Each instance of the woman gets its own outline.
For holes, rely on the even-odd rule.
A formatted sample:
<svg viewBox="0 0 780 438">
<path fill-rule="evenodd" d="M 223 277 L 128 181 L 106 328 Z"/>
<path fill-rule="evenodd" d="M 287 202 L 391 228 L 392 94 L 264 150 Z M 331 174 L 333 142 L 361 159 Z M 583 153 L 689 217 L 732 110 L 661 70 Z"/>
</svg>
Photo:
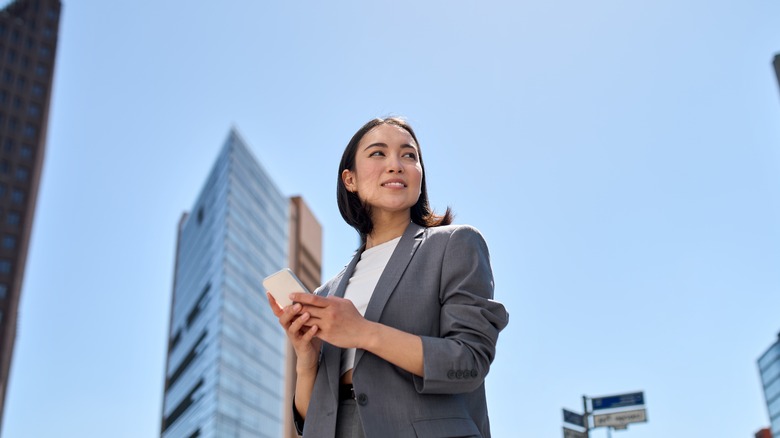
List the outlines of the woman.
<svg viewBox="0 0 780 438">
<path fill-rule="evenodd" d="M 297 353 L 297 376 L 294 406 L 297 430 L 307 438 L 334 437 L 490 437 L 490 432 L 485 395 L 484 380 L 493 359 L 498 335 L 508 322 L 508 315 L 502 304 L 493 300 L 493 281 L 487 246 L 479 232 L 470 226 L 450 226 L 452 216 L 449 208 L 442 217 L 433 213 L 429 206 L 420 147 L 412 128 L 402 119 L 390 118 L 370 120 L 352 138 L 342 155 L 337 190 L 338 206 L 345 221 L 360 233 L 362 244 L 349 265 L 342 272 L 311 294 L 291 294 L 294 305 L 281 309 L 269 294 L 269 302 Z"/>
</svg>

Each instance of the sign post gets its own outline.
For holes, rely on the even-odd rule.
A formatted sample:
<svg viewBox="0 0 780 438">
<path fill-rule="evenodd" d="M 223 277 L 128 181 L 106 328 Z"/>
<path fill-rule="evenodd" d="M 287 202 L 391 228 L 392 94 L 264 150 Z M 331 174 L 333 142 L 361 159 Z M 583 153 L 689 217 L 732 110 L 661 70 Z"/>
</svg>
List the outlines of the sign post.
<svg viewBox="0 0 780 438">
<path fill-rule="evenodd" d="M 625 430 L 632 423 L 647 422 L 647 414 L 643 392 L 630 393 L 591 398 L 591 411 L 588 410 L 588 397 L 583 395 L 583 415 L 563 409 L 563 421 L 586 429 L 581 431 L 563 427 L 564 438 L 589 438 L 590 423 L 588 417 L 593 415 L 593 428 L 602 427 L 607 427 L 611 437 L 611 430 Z"/>
<path fill-rule="evenodd" d="M 609 396 L 604 397 L 592 398 L 592 403 L 593 411 L 605 409 L 611 409 L 644 404 L 644 397 L 643 392 L 636 392 L 638 393 L 633 393 Z"/>
<path fill-rule="evenodd" d="M 587 436 L 585 432 L 575 431 L 577 430 L 570 429 L 564 426 L 563 428 L 563 432 L 564 438 L 587 438 Z"/>
<path fill-rule="evenodd" d="M 619 429 L 624 427 L 631 423 L 643 422 L 647 422 L 646 409 L 640 409 L 638 410 L 632 410 L 598 415 L 594 415 L 594 427 L 612 427 L 616 429 Z"/>
</svg>

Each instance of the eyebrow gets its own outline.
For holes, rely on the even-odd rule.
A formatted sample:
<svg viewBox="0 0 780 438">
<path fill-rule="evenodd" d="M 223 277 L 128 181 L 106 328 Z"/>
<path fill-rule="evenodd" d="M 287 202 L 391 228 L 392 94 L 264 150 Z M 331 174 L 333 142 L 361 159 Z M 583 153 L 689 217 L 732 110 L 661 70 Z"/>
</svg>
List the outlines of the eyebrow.
<svg viewBox="0 0 780 438">
<path fill-rule="evenodd" d="M 373 147 L 377 147 L 388 148 L 388 145 L 384 143 L 378 142 L 377 143 L 373 143 L 369 145 L 364 148 L 364 151 L 369 149 Z M 402 144 L 401 147 L 402 149 L 407 148 L 417 149 L 416 147 L 410 144 Z"/>
</svg>

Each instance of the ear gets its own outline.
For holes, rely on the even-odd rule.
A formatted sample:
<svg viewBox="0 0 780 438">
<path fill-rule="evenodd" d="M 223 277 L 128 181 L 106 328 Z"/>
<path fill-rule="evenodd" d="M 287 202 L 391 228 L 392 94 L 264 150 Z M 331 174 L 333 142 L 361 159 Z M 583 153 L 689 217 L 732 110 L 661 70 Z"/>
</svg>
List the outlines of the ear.
<svg viewBox="0 0 780 438">
<path fill-rule="evenodd" d="M 357 191 L 356 182 L 354 173 L 348 169 L 344 169 L 342 172 L 341 177 L 347 191 L 351 192 L 353 193 Z"/>
</svg>

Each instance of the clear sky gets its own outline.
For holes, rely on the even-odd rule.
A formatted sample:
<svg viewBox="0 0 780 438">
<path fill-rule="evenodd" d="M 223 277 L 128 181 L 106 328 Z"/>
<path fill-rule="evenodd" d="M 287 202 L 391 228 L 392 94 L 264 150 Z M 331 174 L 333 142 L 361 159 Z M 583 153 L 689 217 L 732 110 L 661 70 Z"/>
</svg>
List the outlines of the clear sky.
<svg viewBox="0 0 780 438">
<path fill-rule="evenodd" d="M 769 424 L 755 361 L 780 333 L 780 94 L 770 61 L 780 49 L 780 3 L 774 0 L 414 1 L 124 1 L 72 0 L 64 3 L 46 158 L 20 310 L 19 327 L 2 437 L 153 437 L 159 434 L 166 343 L 177 221 L 192 206 L 231 127 L 236 127 L 284 194 L 303 196 L 324 227 L 324 277 L 334 276 L 348 260 L 358 238 L 339 216 L 334 196 L 338 161 L 348 138 L 369 118 L 390 114 L 406 115 L 416 129 L 424 152 L 431 200 L 439 211 L 451 205 L 459 222 L 478 226 L 490 244 L 498 298 L 512 313 L 487 383 L 494 437 L 561 437 L 561 407 L 582 411 L 581 397 L 645 390 L 649 421 L 613 435 L 617 437 L 747 437 Z"/>
</svg>

